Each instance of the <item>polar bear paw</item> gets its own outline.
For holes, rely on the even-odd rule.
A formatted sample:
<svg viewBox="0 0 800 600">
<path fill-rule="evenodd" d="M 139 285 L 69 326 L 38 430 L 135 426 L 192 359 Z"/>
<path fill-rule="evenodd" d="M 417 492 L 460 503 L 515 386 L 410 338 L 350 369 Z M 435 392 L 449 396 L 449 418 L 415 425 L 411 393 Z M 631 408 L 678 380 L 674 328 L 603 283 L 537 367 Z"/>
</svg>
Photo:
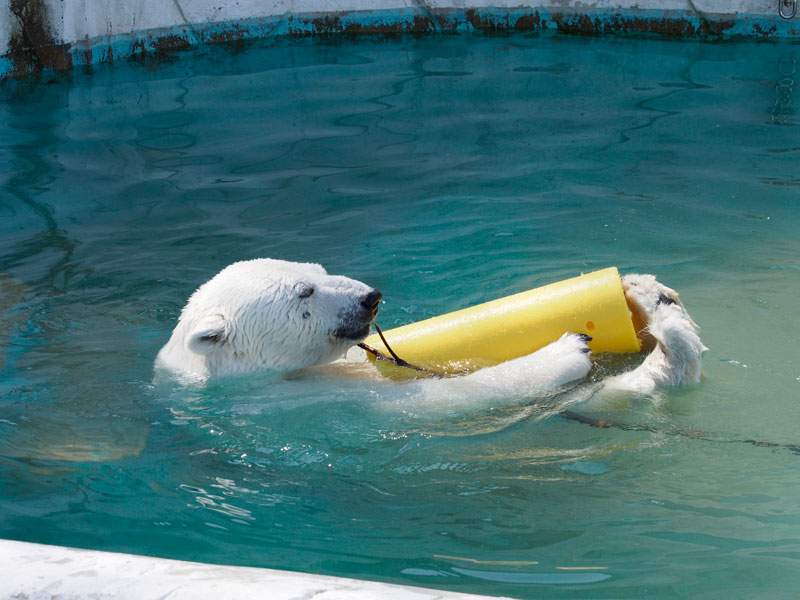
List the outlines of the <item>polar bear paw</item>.
<svg viewBox="0 0 800 600">
<path fill-rule="evenodd" d="M 558 391 L 568 384 L 585 378 L 592 366 L 591 359 L 591 351 L 587 343 L 592 340 L 588 335 L 568 333 L 550 344 L 530 354 L 456 378 L 437 380 L 438 387 L 459 387 L 468 386 L 471 394 L 480 389 L 486 390 L 486 396 L 496 395 L 500 392 L 507 396 L 523 396 L 530 397 L 548 395 Z"/>
<path fill-rule="evenodd" d="M 591 350 L 588 345 L 592 338 L 585 334 L 566 333 L 558 340 L 539 350 L 534 354 L 544 362 L 543 366 L 552 376 L 553 383 L 560 385 L 584 378 L 590 371 L 592 364 L 590 359 L 591 355 Z"/>
<path fill-rule="evenodd" d="M 566 333 L 555 342 L 544 348 L 552 353 L 553 369 L 561 374 L 560 378 L 567 382 L 586 377 L 592 367 L 591 355 L 593 350 L 588 345 L 593 339 L 584 333 Z"/>
</svg>

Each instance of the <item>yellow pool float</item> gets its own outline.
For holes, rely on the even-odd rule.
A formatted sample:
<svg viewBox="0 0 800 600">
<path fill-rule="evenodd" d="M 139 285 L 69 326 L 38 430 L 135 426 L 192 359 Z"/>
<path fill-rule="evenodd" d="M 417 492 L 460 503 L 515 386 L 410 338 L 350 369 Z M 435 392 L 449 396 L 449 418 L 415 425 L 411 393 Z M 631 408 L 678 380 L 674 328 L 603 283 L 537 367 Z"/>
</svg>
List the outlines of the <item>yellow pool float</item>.
<svg viewBox="0 0 800 600">
<path fill-rule="evenodd" d="M 429 369 L 452 373 L 468 371 L 496 364 L 531 353 L 561 337 L 566 332 L 589 334 L 593 340 L 588 344 L 593 352 L 631 353 L 641 350 L 617 268 L 611 267 L 594 272 L 383 332 L 391 349 L 406 362 Z M 391 354 L 378 335 L 374 333 L 364 341 L 367 345 L 384 354 Z M 375 356 L 367 353 L 371 360 L 376 360 Z"/>
</svg>

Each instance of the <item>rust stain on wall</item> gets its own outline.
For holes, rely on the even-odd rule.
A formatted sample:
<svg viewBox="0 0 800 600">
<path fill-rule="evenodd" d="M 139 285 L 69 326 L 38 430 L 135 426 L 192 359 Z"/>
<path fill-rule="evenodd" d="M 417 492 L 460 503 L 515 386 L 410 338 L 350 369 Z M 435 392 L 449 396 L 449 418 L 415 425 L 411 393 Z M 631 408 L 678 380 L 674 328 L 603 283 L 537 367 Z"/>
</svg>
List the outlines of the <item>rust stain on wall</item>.
<svg viewBox="0 0 800 600">
<path fill-rule="evenodd" d="M 157 53 L 167 53 L 191 48 L 192 44 L 188 37 L 178 34 L 170 34 L 172 35 L 158 36 L 151 39 L 149 46 L 150 50 Z"/>
<path fill-rule="evenodd" d="M 430 17 L 416 16 L 410 19 L 380 20 L 370 23 L 366 23 L 345 19 L 346 13 L 320 16 L 306 20 L 302 19 L 297 19 L 297 26 L 290 28 L 290 34 L 299 37 L 308 37 L 322 35 L 347 35 L 351 36 L 366 35 L 393 35 L 430 33 L 436 31 L 436 26 Z"/>
<path fill-rule="evenodd" d="M 638 33 L 655 34 L 668 37 L 712 37 L 721 35 L 735 26 L 734 19 L 718 19 L 711 23 L 705 20 L 700 21 L 681 17 L 664 17 L 660 19 L 614 16 L 602 19 L 581 15 L 553 14 L 552 18 L 560 32 L 589 35 L 595 35 L 603 33 L 620 33 L 625 34 Z"/>
<path fill-rule="evenodd" d="M 774 37 L 777 31 L 777 27 L 773 25 L 767 29 L 763 28 L 756 22 L 753 26 L 754 31 L 760 36 L 766 38 Z M 797 35 L 797 31 L 790 30 L 789 34 Z"/>
<path fill-rule="evenodd" d="M 244 29 L 233 23 L 230 27 L 222 30 L 215 30 L 203 39 L 209 43 L 218 44 L 235 42 L 239 42 L 247 38 L 247 33 Z"/>
<path fill-rule="evenodd" d="M 531 31 L 546 28 L 547 22 L 540 16 L 538 12 L 534 12 L 530 14 L 520 16 L 516 21 L 513 28 L 517 31 Z"/>
<path fill-rule="evenodd" d="M 44 0 L 10 0 L 9 7 L 17 22 L 12 26 L 12 35 L 7 56 L 12 64 L 12 75 L 37 72 L 43 69 L 64 70 L 72 68 L 72 58 L 69 44 L 60 44 L 51 31 Z"/>
</svg>

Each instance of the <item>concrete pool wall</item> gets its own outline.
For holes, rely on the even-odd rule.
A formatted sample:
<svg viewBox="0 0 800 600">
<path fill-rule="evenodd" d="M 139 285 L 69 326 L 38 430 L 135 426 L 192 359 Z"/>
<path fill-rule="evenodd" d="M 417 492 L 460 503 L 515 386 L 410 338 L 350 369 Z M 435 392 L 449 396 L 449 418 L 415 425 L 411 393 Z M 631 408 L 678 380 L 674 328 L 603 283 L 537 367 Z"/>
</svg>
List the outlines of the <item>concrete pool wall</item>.
<svg viewBox="0 0 800 600">
<path fill-rule="evenodd" d="M 475 0 L 292 0 L 219 2 L 208 0 L 4 0 L 0 5 L 0 79 L 46 69 L 59 70 L 195 47 L 202 44 L 271 37 L 382 33 L 387 34 L 486 31 L 552 31 L 583 34 L 608 33 L 718 39 L 748 37 L 796 40 L 800 35 L 800 18 L 797 14 L 797 0 Z"/>
</svg>

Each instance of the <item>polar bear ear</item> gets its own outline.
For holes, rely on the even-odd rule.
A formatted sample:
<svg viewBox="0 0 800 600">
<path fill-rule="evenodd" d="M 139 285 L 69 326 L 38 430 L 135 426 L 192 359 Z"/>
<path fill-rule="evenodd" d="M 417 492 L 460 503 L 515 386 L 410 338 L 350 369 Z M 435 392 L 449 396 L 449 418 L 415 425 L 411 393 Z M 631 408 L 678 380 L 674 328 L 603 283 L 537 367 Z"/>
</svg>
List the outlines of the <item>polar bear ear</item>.
<svg viewBox="0 0 800 600">
<path fill-rule="evenodd" d="M 229 329 L 229 323 L 222 314 L 214 314 L 205 318 L 197 324 L 188 336 L 187 345 L 191 351 L 202 355 L 206 355 L 227 341 Z"/>
</svg>

